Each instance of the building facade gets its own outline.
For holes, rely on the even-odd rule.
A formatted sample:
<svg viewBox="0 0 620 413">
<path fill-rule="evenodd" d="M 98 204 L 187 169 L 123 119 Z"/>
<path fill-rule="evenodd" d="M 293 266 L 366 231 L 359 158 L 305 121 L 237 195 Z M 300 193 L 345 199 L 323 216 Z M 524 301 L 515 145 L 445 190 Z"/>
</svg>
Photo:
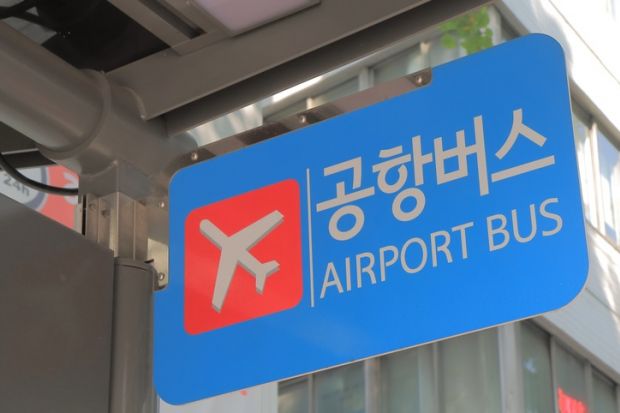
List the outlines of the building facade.
<svg viewBox="0 0 620 413">
<path fill-rule="evenodd" d="M 472 413 L 494 412 L 561 413 L 620 413 L 620 239 L 620 57 L 615 40 L 620 39 L 620 0 L 577 2 L 566 0 L 502 0 L 487 8 L 493 43 L 497 44 L 527 33 L 541 32 L 555 37 L 564 46 L 570 79 L 575 137 L 588 239 L 590 269 L 587 285 L 574 302 L 560 310 L 541 316 L 288 380 L 184 406 L 171 406 L 161 403 L 161 412 L 197 412 L 214 411 L 280 413 Z M 410 38 L 366 58 L 314 79 L 190 131 L 201 145 L 284 117 L 428 67 L 433 67 L 464 55 L 463 48 L 445 48 L 441 41 L 442 31 L 438 28 Z M 537 62 L 522 62 L 524 75 L 528 77 L 528 66 Z M 563 251 L 551 251 L 560 261 Z"/>
</svg>

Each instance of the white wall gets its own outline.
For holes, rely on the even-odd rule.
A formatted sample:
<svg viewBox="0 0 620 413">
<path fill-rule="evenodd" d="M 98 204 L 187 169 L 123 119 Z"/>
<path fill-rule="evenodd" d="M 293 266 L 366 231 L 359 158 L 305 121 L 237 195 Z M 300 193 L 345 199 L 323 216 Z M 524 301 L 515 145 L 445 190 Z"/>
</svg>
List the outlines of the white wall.
<svg viewBox="0 0 620 413">
<path fill-rule="evenodd" d="M 581 102 L 590 111 L 607 121 L 609 127 L 620 134 L 620 53 L 618 53 L 618 41 L 620 37 L 619 24 L 608 15 L 590 10 L 588 1 L 562 0 L 502 0 L 497 4 L 503 14 L 516 28 L 533 33 L 545 33 L 552 36 L 561 43 L 565 50 L 569 71 L 575 91 L 585 100 Z"/>
</svg>

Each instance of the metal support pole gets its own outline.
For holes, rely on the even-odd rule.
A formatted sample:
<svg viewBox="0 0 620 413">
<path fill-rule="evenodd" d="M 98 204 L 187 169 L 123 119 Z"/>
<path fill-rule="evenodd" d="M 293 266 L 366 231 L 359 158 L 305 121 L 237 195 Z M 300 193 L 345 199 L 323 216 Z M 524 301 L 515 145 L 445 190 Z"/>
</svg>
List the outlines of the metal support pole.
<svg viewBox="0 0 620 413">
<path fill-rule="evenodd" d="M 168 139 L 162 119 L 145 122 L 139 115 L 140 99 L 129 90 L 109 82 L 103 74 L 77 70 L 0 21 L 0 107 L 0 121 L 33 139 L 46 156 L 80 173 L 80 190 L 88 195 L 86 217 L 86 237 L 112 250 L 118 259 L 114 274 L 114 315 L 112 330 L 113 340 L 111 352 L 110 413 L 151 413 L 157 409 L 152 384 L 152 297 L 154 286 L 154 270 L 143 263 L 147 258 L 147 209 L 142 201 L 153 195 L 164 193 L 167 182 L 161 174 L 163 167 L 192 148 L 186 141 Z"/>
<path fill-rule="evenodd" d="M 153 321 L 152 301 L 155 278 L 155 273 L 152 267 L 134 260 L 126 259 L 117 259 L 115 267 L 114 288 L 114 307 L 112 341 L 112 357 L 110 395 L 110 413 L 152 413 L 156 411 L 156 399 L 152 383 L 152 355 Z"/>
<path fill-rule="evenodd" d="M 147 209 L 143 204 L 120 192 L 115 192 L 102 197 L 87 195 L 85 204 L 86 212 L 86 224 L 85 233 L 87 238 L 113 251 L 116 257 L 114 276 L 114 293 L 110 385 L 110 413 L 154 413 L 156 409 L 156 398 L 152 383 L 153 295 L 156 283 L 156 272 L 153 266 L 145 263 L 147 256 Z"/>
<path fill-rule="evenodd" d="M 148 252 L 147 201 L 166 193 L 167 177 L 161 172 L 173 161 L 189 151 L 196 145 L 186 140 L 169 139 L 163 119 L 144 121 L 140 116 L 140 98 L 130 90 L 108 81 L 104 74 L 76 69 L 0 21 L 0 121 L 31 138 L 47 157 L 80 173 L 80 191 L 86 195 L 86 238 L 112 250 L 116 259 L 114 274 L 114 296 L 110 377 L 110 413 L 150 413 L 157 410 L 152 381 L 152 297 L 156 277 L 153 267 L 145 264 Z"/>
<path fill-rule="evenodd" d="M 93 197 L 87 194 L 86 201 L 86 223 L 85 234 L 87 238 L 114 251 L 116 257 L 129 258 L 144 262 L 147 258 L 147 208 L 139 202 L 120 192 L 115 192 L 102 197 Z"/>
<path fill-rule="evenodd" d="M 168 161 L 187 149 L 167 139 L 162 121 L 144 123 L 137 114 L 137 100 L 128 90 L 109 84 L 103 75 L 79 71 L 4 24 L 0 23 L 0 112 L 0 120 L 35 140 L 46 155 L 81 173 L 82 187 L 87 183 L 99 197 L 91 201 L 87 213 L 88 238 L 112 250 L 117 258 L 114 273 L 114 295 L 109 399 L 110 413 L 151 413 L 157 409 L 152 383 L 152 298 L 154 286 L 154 270 L 145 263 L 147 247 L 146 207 L 118 190 L 123 189 L 131 195 L 148 195 L 153 183 L 152 178 Z"/>
</svg>

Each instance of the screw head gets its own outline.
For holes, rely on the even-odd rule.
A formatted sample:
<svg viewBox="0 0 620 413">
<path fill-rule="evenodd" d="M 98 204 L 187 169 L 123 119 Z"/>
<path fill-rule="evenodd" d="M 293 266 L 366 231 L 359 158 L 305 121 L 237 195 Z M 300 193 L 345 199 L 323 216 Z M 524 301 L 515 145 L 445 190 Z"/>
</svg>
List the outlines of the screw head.
<svg viewBox="0 0 620 413">
<path fill-rule="evenodd" d="M 196 152 L 192 152 L 190 156 L 190 159 L 195 162 L 196 161 L 198 160 L 198 153 Z"/>
<path fill-rule="evenodd" d="M 164 280 L 166 276 L 165 273 L 161 272 L 159 273 L 158 274 L 158 279 L 159 281 L 163 281 Z"/>
<path fill-rule="evenodd" d="M 307 124 L 308 123 L 308 119 L 306 115 L 304 114 L 302 114 L 298 116 L 299 121 L 303 124 Z"/>
<path fill-rule="evenodd" d="M 420 86 L 424 84 L 424 79 L 422 75 L 417 75 L 414 80 L 414 83 L 418 86 Z"/>
<path fill-rule="evenodd" d="M 159 207 L 163 209 L 164 207 L 165 209 L 166 205 L 165 201 L 161 200 L 163 201 L 160 201 L 158 205 L 159 205 Z"/>
</svg>

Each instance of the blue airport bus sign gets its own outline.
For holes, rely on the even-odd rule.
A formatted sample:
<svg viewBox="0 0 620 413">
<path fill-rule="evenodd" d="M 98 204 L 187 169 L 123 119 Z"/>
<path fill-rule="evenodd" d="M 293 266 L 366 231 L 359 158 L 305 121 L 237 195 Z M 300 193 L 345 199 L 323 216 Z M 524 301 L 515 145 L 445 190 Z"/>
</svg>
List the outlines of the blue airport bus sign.
<svg viewBox="0 0 620 413">
<path fill-rule="evenodd" d="M 263 383 L 275 381 L 540 314 L 566 305 L 581 291 L 587 276 L 588 263 L 565 63 L 560 44 L 544 35 L 530 35 L 432 69 L 431 84 L 363 109 L 348 113 L 183 169 L 174 176 L 170 186 L 170 283 L 155 296 L 155 382 L 158 393 L 169 403 L 180 404 Z"/>
</svg>

